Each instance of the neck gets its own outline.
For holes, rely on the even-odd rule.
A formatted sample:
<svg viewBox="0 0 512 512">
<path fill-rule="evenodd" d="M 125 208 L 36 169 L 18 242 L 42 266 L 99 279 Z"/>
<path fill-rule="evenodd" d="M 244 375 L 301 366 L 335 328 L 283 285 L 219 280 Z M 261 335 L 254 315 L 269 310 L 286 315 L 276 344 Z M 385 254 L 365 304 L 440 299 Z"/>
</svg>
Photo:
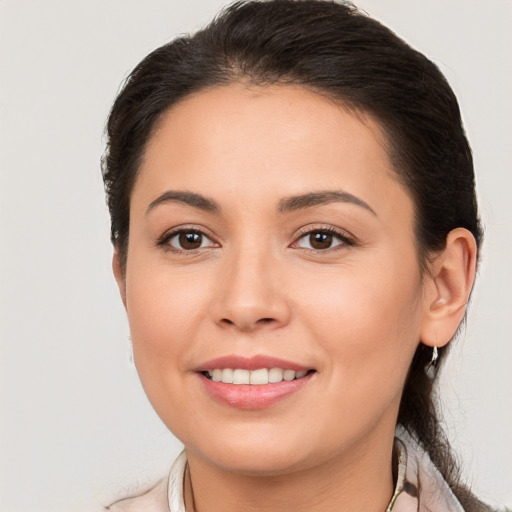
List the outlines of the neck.
<svg viewBox="0 0 512 512">
<path fill-rule="evenodd" d="M 268 476 L 259 476 L 240 474 L 220 468 L 191 453 L 188 454 L 190 471 L 185 491 L 185 499 L 188 512 L 259 512 L 281 510 L 299 512 L 306 511 L 336 512 L 347 510 L 354 512 L 384 512 L 393 493 L 392 453 L 393 441 L 392 437 L 384 440 L 378 438 L 373 441 L 365 440 L 364 446 L 357 446 L 340 456 L 329 458 L 314 466 L 283 474 Z"/>
</svg>

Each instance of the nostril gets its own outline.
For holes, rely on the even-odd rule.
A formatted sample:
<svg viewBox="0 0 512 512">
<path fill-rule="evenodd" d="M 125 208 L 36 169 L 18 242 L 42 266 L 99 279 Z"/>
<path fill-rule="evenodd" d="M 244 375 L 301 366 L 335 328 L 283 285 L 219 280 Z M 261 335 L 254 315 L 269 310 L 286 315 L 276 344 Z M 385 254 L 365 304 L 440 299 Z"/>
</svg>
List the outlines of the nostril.
<svg viewBox="0 0 512 512">
<path fill-rule="evenodd" d="M 226 328 L 235 326 L 239 329 L 245 331 L 249 331 L 255 329 L 264 328 L 268 325 L 270 329 L 271 328 L 279 323 L 277 318 L 271 317 L 263 317 L 259 318 L 254 316 L 251 318 L 248 314 L 245 318 L 242 314 L 237 318 L 231 318 L 229 317 L 221 318 L 219 325 Z"/>
</svg>

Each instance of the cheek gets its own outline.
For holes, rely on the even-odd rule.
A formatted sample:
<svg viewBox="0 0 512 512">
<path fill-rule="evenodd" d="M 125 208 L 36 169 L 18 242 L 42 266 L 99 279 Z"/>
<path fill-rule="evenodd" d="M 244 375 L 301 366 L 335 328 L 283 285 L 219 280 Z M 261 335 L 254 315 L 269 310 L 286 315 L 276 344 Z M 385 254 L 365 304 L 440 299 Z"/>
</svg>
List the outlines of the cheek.
<svg viewBox="0 0 512 512">
<path fill-rule="evenodd" d="M 159 268 L 153 265 L 142 271 L 140 267 L 131 275 L 127 272 L 127 310 L 132 339 L 134 360 L 141 383 L 150 402 L 163 421 L 174 432 L 188 432 L 190 422 L 194 422 L 198 412 L 193 402 L 184 390 L 190 376 L 187 371 L 192 347 L 198 336 L 198 326 L 204 316 L 204 298 L 206 287 L 196 281 L 192 275 L 185 278 L 174 275 L 167 269 Z"/>
<path fill-rule="evenodd" d="M 329 361 L 327 371 L 332 372 L 332 379 L 336 386 L 342 386 L 346 397 L 356 400 L 365 396 L 374 396 L 381 391 L 390 397 L 400 392 L 413 355 L 419 340 L 421 317 L 421 279 L 414 257 L 409 264 L 403 261 L 397 262 L 392 258 L 386 261 L 383 257 L 378 266 L 342 267 L 332 275 L 306 283 L 304 287 L 309 292 L 307 302 L 302 297 L 304 325 L 318 342 L 319 350 L 324 351 L 324 360 Z"/>
<path fill-rule="evenodd" d="M 200 277 L 189 272 L 177 272 L 164 265 L 152 263 L 145 265 L 134 256 L 131 261 L 133 272 L 128 266 L 126 288 L 128 317 L 130 326 L 135 362 L 143 385 L 151 401 L 153 395 L 158 395 L 164 389 L 173 389 L 172 384 L 177 375 L 186 368 L 187 356 L 197 337 L 197 329 L 204 315 L 204 306 L 209 285 Z"/>
</svg>

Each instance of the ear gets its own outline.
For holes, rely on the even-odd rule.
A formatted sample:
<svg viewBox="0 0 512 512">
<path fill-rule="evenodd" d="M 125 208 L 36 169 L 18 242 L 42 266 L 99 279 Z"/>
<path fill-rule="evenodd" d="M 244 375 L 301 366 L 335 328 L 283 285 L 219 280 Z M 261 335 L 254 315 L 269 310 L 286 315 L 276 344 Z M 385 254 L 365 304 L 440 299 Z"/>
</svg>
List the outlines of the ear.
<svg viewBox="0 0 512 512">
<path fill-rule="evenodd" d="M 112 264 L 113 273 L 117 283 L 122 301 L 126 310 L 126 282 L 125 273 L 122 267 L 120 256 L 116 248 L 113 255 Z"/>
<path fill-rule="evenodd" d="M 453 230 L 448 234 L 445 248 L 429 266 L 430 273 L 425 279 L 425 308 L 420 338 L 423 344 L 430 346 L 444 347 L 453 338 L 463 318 L 473 285 L 476 271 L 477 247 L 473 235 L 467 230 L 463 228 L 458 228 Z"/>
</svg>

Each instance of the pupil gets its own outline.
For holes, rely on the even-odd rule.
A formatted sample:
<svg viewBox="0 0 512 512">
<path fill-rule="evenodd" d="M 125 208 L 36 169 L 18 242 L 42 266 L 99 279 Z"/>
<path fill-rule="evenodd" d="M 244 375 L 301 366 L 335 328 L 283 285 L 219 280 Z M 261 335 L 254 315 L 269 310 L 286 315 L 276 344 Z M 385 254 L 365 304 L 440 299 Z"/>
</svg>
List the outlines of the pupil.
<svg viewBox="0 0 512 512">
<path fill-rule="evenodd" d="M 199 233 L 188 232 L 184 232 L 179 235 L 179 242 L 182 248 L 187 249 L 196 249 L 200 247 L 202 242 L 202 235 Z"/>
<path fill-rule="evenodd" d="M 332 240 L 333 236 L 328 233 L 324 233 L 318 232 L 310 235 L 310 242 L 312 247 L 316 249 L 325 249 L 329 248 L 332 244 Z"/>
</svg>

